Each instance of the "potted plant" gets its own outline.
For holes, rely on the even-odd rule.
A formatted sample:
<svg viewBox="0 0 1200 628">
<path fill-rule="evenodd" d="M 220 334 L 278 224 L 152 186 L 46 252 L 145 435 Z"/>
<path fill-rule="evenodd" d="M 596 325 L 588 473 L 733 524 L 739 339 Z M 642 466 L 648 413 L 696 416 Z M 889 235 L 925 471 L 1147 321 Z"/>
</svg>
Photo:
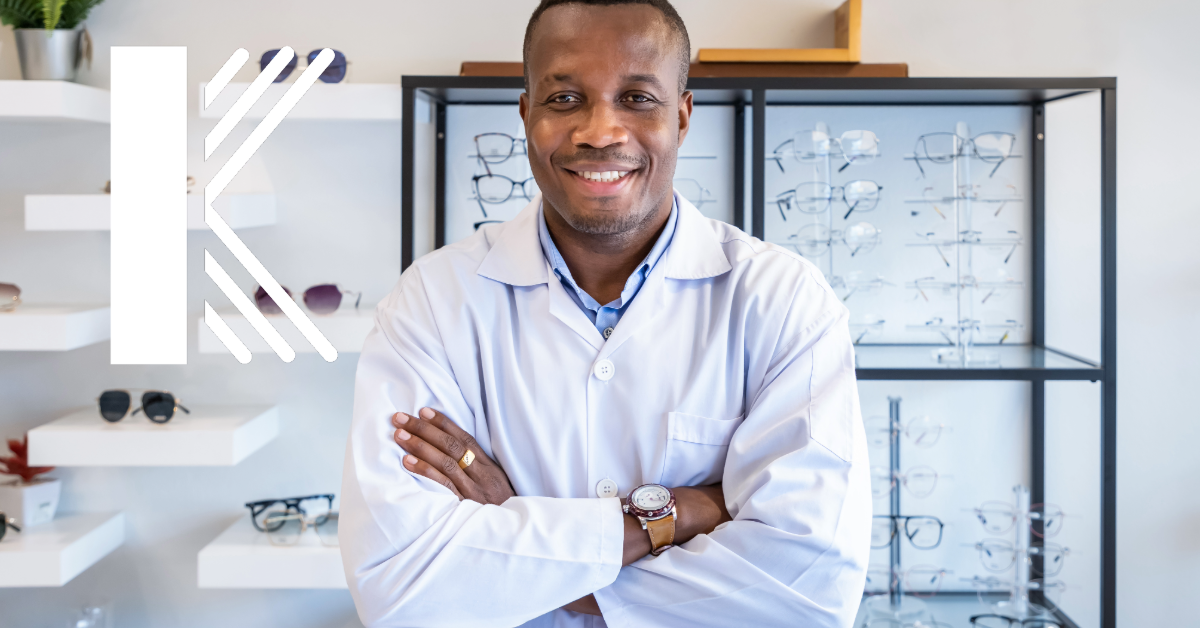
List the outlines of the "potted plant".
<svg viewBox="0 0 1200 628">
<path fill-rule="evenodd" d="M 14 475 L 18 478 L 11 482 L 0 484 L 0 511 L 18 520 L 23 529 L 49 522 L 53 519 L 57 508 L 61 491 L 61 480 L 37 477 L 53 470 L 55 467 L 31 467 L 28 463 L 28 435 L 22 440 L 8 439 L 8 446 L 13 455 L 0 458 L 0 474 Z"/>
<path fill-rule="evenodd" d="M 13 26 L 23 78 L 27 80 L 74 80 L 79 63 L 86 58 L 90 70 L 92 55 L 92 43 L 86 28 L 78 29 L 90 11 L 104 0 L 0 0 L 0 24 Z"/>
</svg>

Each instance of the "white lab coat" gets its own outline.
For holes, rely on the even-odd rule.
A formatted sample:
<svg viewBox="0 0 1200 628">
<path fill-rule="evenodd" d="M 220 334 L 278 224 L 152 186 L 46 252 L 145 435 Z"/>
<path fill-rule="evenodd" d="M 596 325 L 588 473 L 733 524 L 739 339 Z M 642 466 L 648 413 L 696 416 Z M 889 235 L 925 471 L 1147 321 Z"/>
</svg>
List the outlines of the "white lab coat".
<svg viewBox="0 0 1200 628">
<path fill-rule="evenodd" d="M 340 541 L 346 574 L 360 617 L 367 627 L 612 626 L 764 626 L 849 627 L 861 600 L 868 558 L 871 514 L 870 480 L 845 308 L 812 263 L 719 221 L 707 219 L 680 196 L 675 237 L 607 341 L 555 278 L 539 244 L 536 218 L 540 196 L 508 223 L 493 225 L 414 262 L 379 308 L 360 358 L 341 500 Z M 518 496 L 499 506 L 459 500 L 444 487 L 404 470 L 389 418 L 396 410 L 414 414 L 424 406 L 437 408 L 474 436 L 507 473 Z M 677 547 L 622 568 L 623 529 L 620 499 L 596 497 L 597 483 L 615 480 L 621 497 L 642 483 L 688 486 L 721 482 L 732 521 Z M 604 618 L 555 609 L 593 592 Z"/>
</svg>

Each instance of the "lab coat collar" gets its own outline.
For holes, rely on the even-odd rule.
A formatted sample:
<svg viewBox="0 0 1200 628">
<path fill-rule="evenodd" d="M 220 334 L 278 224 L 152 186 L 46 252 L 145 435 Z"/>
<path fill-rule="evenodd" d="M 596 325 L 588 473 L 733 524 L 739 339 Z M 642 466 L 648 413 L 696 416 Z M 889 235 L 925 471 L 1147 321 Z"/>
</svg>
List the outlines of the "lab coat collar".
<svg viewBox="0 0 1200 628">
<path fill-rule="evenodd" d="M 526 286 L 548 283 L 549 267 L 541 248 L 538 235 L 537 214 L 541 207 L 540 193 L 512 220 L 500 232 L 496 241 L 477 269 L 477 274 L 509 285 Z M 663 261 L 666 278 L 689 280 L 709 278 L 723 274 L 732 268 L 717 235 L 706 218 L 684 196 L 675 193 L 679 211 L 675 234 Z"/>
</svg>

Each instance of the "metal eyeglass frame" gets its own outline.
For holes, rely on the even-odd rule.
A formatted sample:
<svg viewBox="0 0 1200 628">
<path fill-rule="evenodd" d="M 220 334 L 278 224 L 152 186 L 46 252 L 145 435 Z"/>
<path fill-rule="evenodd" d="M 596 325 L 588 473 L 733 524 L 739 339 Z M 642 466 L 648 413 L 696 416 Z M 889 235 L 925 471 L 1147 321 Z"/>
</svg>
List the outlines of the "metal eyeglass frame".
<svg viewBox="0 0 1200 628">
<path fill-rule="evenodd" d="M 1011 150 L 1016 142 L 1015 134 L 1004 132 L 987 132 L 978 134 L 972 138 L 965 138 L 953 132 L 934 132 L 919 136 L 914 149 L 913 158 L 920 171 L 923 179 L 926 174 L 920 162 L 924 159 L 933 163 L 949 163 L 959 156 L 967 155 L 972 156 L 986 163 L 996 163 L 989 175 L 989 179 L 993 176 L 1001 165 L 1011 156 Z M 984 136 L 1005 136 L 1011 138 L 1009 153 L 997 157 L 980 155 L 975 141 Z M 950 136 L 961 141 L 959 149 L 955 154 L 941 154 L 934 156 L 929 155 L 926 139 L 935 136 Z"/>
<path fill-rule="evenodd" d="M 829 185 L 822 182 L 808 182 L 802 183 L 791 189 L 777 195 L 775 201 L 785 222 L 786 220 L 785 209 L 790 211 L 793 201 L 799 197 L 799 188 L 806 186 L 823 186 L 828 188 L 828 194 L 824 196 L 814 196 L 809 199 L 825 202 L 819 210 L 810 212 L 800 209 L 797 201 L 797 211 L 810 214 L 819 214 L 829 209 L 835 200 L 840 200 L 847 205 L 848 210 L 842 219 L 847 219 L 857 209 L 861 211 L 869 211 L 874 209 L 880 201 L 883 187 L 874 181 L 864 180 L 854 180 L 842 185 Z M 858 199 L 851 203 L 846 194 L 846 188 L 861 183 L 875 185 L 875 194 L 871 197 Z M 859 209 L 859 205 L 868 204 L 865 208 Z M 840 199 L 836 196 L 840 192 Z"/>
<path fill-rule="evenodd" d="M 488 174 L 476 175 L 472 177 L 472 183 L 475 193 L 475 197 L 485 218 L 489 217 L 483 203 L 496 204 L 501 204 L 510 200 L 515 196 L 514 189 L 521 189 L 519 197 L 532 200 L 528 190 L 524 187 L 530 182 L 536 183 L 534 177 L 529 177 L 521 181 L 517 181 L 504 175 L 488 173 Z M 479 181 L 486 178 L 497 179 L 502 179 L 509 182 L 511 186 L 507 195 L 501 200 L 487 200 L 480 194 L 479 185 Z"/>
<path fill-rule="evenodd" d="M 1008 570 L 1017 562 L 1017 549 L 1009 540 L 997 538 L 990 538 L 976 543 L 972 547 L 980 552 L 980 560 L 986 570 L 995 573 L 1001 573 Z M 1040 546 L 1032 546 L 1027 549 L 1030 556 L 1043 556 L 1042 568 L 1033 570 L 1043 577 L 1053 577 L 1059 574 L 1065 564 L 1062 560 L 1070 555 L 1070 549 L 1055 543 L 1046 543 Z M 993 567 L 984 559 L 984 555 L 993 556 L 999 552 L 1003 552 L 1006 556 L 1011 555 L 1002 566 Z M 1051 569 L 1046 569 L 1046 561 L 1047 557 L 1057 557 L 1052 559 L 1054 563 Z"/>
<path fill-rule="evenodd" d="M 254 527 L 260 531 L 266 532 L 257 521 L 257 517 L 273 505 L 282 503 L 287 511 L 302 514 L 308 514 L 300 506 L 301 502 L 320 499 L 326 499 L 328 503 L 328 510 L 332 511 L 332 505 L 335 494 L 315 494 L 306 496 L 262 500 L 244 503 L 246 507 L 250 510 Z"/>
</svg>

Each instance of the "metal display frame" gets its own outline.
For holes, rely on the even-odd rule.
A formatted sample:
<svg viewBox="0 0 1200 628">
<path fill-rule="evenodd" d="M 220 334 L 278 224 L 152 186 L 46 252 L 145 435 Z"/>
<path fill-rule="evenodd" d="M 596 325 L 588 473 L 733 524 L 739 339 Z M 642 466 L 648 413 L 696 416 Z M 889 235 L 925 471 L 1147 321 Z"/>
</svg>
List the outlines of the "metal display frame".
<svg viewBox="0 0 1200 628">
<path fill-rule="evenodd" d="M 1004 348 L 1017 366 L 945 367 L 903 358 L 914 345 L 865 345 L 857 347 L 857 379 L 905 381 L 952 380 L 1029 381 L 1032 387 L 1030 492 L 1033 503 L 1045 501 L 1045 382 L 1069 380 L 1101 383 L 1100 580 L 1100 628 L 1116 627 L 1116 582 L 1117 295 L 1116 145 L 1117 81 L 1115 77 L 1083 78 L 738 78 L 690 78 L 688 84 L 697 104 L 731 105 L 735 108 L 734 222 L 756 237 L 764 238 L 766 119 L 767 106 L 807 105 L 838 106 L 936 105 L 941 106 L 1028 106 L 1032 114 L 1031 169 L 1031 234 L 1031 344 Z M 1100 186 L 1101 286 L 1100 362 L 1093 362 L 1046 345 L 1046 310 L 1045 103 L 1090 93 L 1100 94 L 1101 142 Z M 415 247 L 415 128 L 418 92 L 430 101 L 437 126 L 434 202 L 435 248 L 445 244 L 445 112 L 448 105 L 515 104 L 525 85 L 520 77 L 403 76 L 401 81 L 403 104 L 401 242 L 401 270 L 413 263 Z M 744 206 L 747 161 L 749 165 L 750 212 Z M 1077 625 L 1060 612 L 1059 618 L 1067 627 Z M 746 134 L 746 114 L 751 115 L 750 133 Z"/>
</svg>

